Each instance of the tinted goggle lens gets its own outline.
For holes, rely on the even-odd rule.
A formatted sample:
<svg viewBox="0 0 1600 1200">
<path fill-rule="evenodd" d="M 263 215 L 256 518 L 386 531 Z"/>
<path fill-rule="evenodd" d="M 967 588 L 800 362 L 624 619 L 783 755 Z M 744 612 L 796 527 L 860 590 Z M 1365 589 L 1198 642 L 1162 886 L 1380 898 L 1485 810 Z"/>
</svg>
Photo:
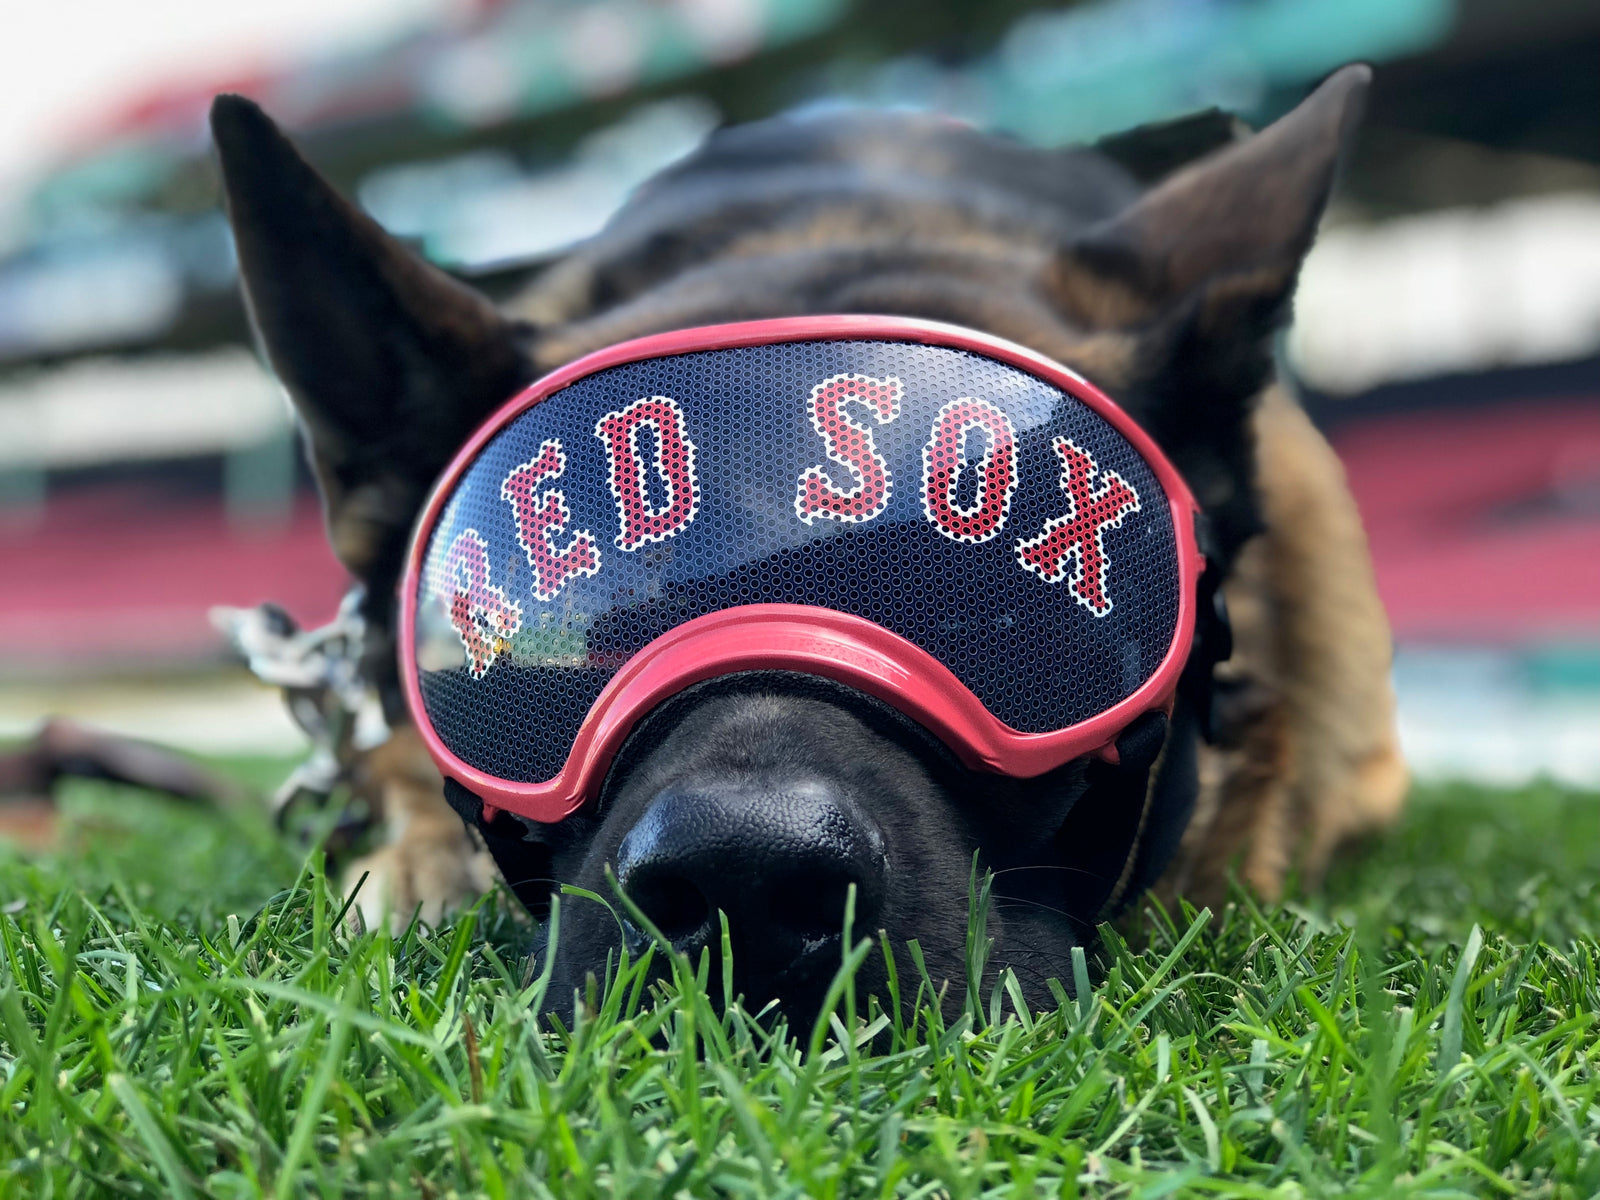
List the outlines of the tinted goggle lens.
<svg viewBox="0 0 1600 1200">
<path fill-rule="evenodd" d="M 1088 722 L 1147 692 L 1189 639 L 1186 587 L 1194 561 L 1187 497 L 1170 468 L 1115 407 L 1069 374 L 971 348 L 987 339 L 938 345 L 924 328 L 917 339 L 817 337 L 716 346 L 632 357 L 615 347 L 591 370 L 581 364 L 506 406 L 443 481 L 419 531 L 405 601 L 412 701 L 443 765 L 512 784 L 540 785 L 557 778 L 599 698 L 631 659 L 671 631 L 728 610 L 777 605 L 830 610 L 884 629 L 943 665 L 997 723 L 1019 734 L 1053 734 Z"/>
</svg>

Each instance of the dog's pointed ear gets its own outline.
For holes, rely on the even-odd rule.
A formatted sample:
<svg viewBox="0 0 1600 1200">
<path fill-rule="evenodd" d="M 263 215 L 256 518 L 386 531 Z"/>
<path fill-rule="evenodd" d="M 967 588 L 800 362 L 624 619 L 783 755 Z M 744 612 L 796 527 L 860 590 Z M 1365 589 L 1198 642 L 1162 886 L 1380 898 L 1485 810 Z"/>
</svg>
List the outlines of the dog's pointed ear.
<svg viewBox="0 0 1600 1200">
<path fill-rule="evenodd" d="M 1096 330 L 1125 328 L 1153 321 L 1201 288 L 1232 277 L 1226 290 L 1236 302 L 1247 297 L 1266 316 L 1283 308 L 1294 285 L 1300 262 L 1309 248 L 1371 78 L 1370 68 L 1356 63 L 1334 73 L 1299 106 L 1259 134 L 1223 148 L 1173 174 L 1125 210 L 1063 247 L 1047 270 L 1045 284 L 1056 303 L 1080 327 Z"/>
<path fill-rule="evenodd" d="M 1358 64 L 1337 71 L 1297 108 L 1256 136 L 1227 145 L 1173 173 L 1123 211 L 1060 248 L 1042 277 L 1045 291 L 1068 319 L 1114 352 L 1101 354 L 1102 365 L 1083 364 L 1122 403 L 1173 459 L 1209 517 L 1219 557 L 1226 563 L 1263 524 L 1256 497 L 1251 413 L 1273 372 L 1272 336 L 1285 320 L 1301 262 L 1310 246 L 1369 82 L 1370 70 Z"/>
<path fill-rule="evenodd" d="M 527 332 L 505 318 L 482 296 L 420 259 L 339 194 L 309 165 L 259 107 L 241 96 L 223 95 L 213 102 L 211 121 L 248 309 L 266 355 L 295 402 L 323 497 L 330 541 L 344 565 L 372 588 L 388 592 L 398 571 L 410 525 L 432 481 L 481 418 L 532 378 Z"/>
</svg>

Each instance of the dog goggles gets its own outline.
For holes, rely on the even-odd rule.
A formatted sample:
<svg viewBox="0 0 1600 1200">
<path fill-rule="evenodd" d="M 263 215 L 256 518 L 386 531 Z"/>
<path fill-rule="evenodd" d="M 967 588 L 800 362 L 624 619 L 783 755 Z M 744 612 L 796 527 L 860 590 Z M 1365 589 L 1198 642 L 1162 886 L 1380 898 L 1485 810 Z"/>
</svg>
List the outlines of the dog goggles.
<svg viewBox="0 0 1600 1200">
<path fill-rule="evenodd" d="M 1089 753 L 1114 760 L 1116 736 L 1142 713 L 1169 708 L 1194 635 L 1196 581 L 1203 565 L 1194 534 L 1195 504 L 1172 464 L 1125 412 L 1074 373 L 1034 352 L 967 329 L 897 318 L 829 316 L 751 322 L 656 335 L 610 347 L 554 372 L 507 403 L 469 440 L 437 484 L 415 531 L 401 587 L 401 677 L 415 722 L 442 772 L 496 809 L 550 824 L 592 802 L 630 729 L 656 705 L 692 684 L 737 672 L 781 670 L 825 677 L 877 697 L 928 728 L 971 768 L 1031 778 Z"/>
</svg>

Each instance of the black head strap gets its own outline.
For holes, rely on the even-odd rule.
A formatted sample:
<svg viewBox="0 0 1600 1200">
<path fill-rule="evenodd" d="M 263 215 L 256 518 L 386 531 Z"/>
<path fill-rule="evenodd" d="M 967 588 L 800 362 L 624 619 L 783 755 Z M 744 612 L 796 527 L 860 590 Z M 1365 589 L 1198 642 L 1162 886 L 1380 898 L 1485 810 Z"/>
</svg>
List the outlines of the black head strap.
<svg viewBox="0 0 1600 1200">
<path fill-rule="evenodd" d="M 537 835 L 541 827 L 532 822 L 500 810 L 491 822 L 483 821 L 483 800 L 456 781 L 448 778 L 444 781 L 444 797 L 450 806 L 490 852 L 501 875 L 521 903 L 537 918 L 542 919 L 549 911 L 551 893 L 555 885 L 552 875 L 553 844 Z"/>
<path fill-rule="evenodd" d="M 1233 645 L 1231 623 L 1222 586 L 1225 573 L 1215 530 L 1203 512 L 1195 515 L 1195 540 L 1205 559 L 1205 569 L 1198 583 L 1195 634 L 1179 685 L 1179 693 L 1195 716 L 1199 733 L 1209 742 L 1217 741 L 1218 727 L 1215 699 L 1214 667 L 1232 657 Z"/>
<path fill-rule="evenodd" d="M 1085 769 L 1085 796 L 1072 809 L 1056 836 L 1057 852 L 1071 870 L 1063 874 L 1063 908 L 1092 926 L 1119 898 L 1118 886 L 1128 872 L 1130 857 L 1146 816 L 1150 772 L 1161 753 L 1169 731 L 1166 715 L 1154 711 L 1134 720 L 1117 740 L 1118 763 L 1091 761 Z"/>
</svg>

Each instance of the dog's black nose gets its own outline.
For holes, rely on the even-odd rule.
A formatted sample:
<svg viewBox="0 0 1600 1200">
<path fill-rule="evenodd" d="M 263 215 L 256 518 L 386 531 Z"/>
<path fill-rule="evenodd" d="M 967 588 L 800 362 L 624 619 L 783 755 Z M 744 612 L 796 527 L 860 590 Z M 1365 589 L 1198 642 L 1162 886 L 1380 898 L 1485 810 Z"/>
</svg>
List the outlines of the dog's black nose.
<svg viewBox="0 0 1600 1200">
<path fill-rule="evenodd" d="M 771 788 L 715 786 L 670 788 L 657 795 L 621 843 L 617 855 L 617 877 L 623 889 L 673 945 L 694 955 L 720 938 L 717 910 L 727 913 L 740 989 L 760 988 L 805 965 L 804 960 L 840 936 L 849 885 L 856 885 L 855 930 L 871 934 L 883 905 L 887 866 L 880 832 L 830 785 L 815 780 Z M 829 976 L 838 963 L 837 956 L 827 955 Z"/>
</svg>

